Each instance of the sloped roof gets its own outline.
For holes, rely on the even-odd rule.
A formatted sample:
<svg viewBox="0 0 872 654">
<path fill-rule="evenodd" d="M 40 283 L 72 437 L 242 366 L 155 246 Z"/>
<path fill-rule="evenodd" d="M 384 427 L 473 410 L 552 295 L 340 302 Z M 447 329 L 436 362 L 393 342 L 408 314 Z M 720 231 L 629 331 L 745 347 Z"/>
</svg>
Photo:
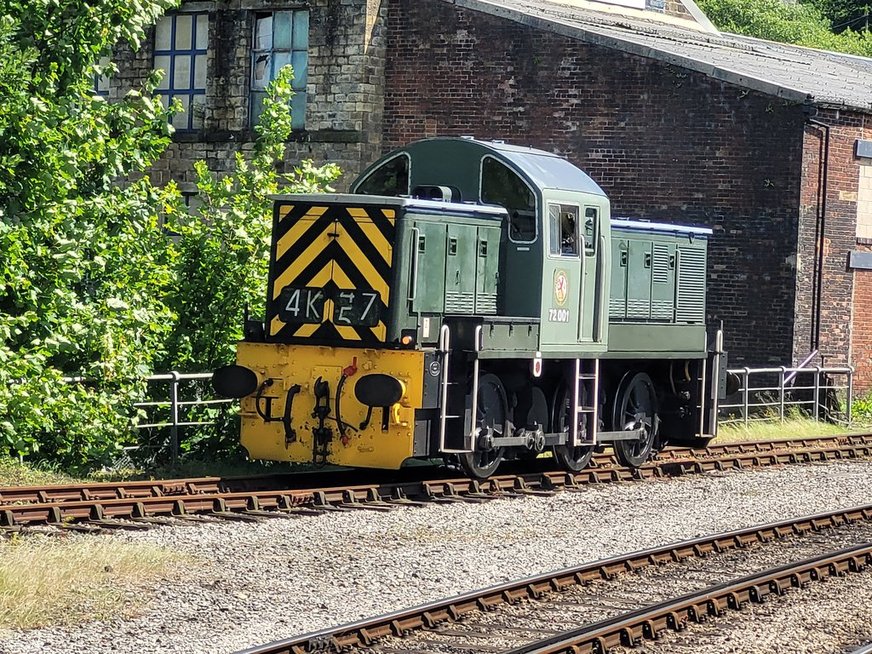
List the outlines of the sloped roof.
<svg viewBox="0 0 872 654">
<path fill-rule="evenodd" d="M 836 106 L 872 112 L 872 59 L 818 50 L 707 30 L 677 23 L 597 11 L 551 0 L 442 0 L 467 9 L 505 18 L 544 31 L 549 31 L 586 42 L 653 59 L 700 72 L 710 77 L 775 96 L 800 102 L 806 101 L 823 106 Z"/>
</svg>

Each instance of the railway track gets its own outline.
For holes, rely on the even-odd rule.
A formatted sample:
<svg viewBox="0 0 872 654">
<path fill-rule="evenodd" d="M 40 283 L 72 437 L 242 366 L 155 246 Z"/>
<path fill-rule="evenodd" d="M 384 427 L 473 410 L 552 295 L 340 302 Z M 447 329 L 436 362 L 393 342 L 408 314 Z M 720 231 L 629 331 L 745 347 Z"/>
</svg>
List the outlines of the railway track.
<svg viewBox="0 0 872 654">
<path fill-rule="evenodd" d="M 89 483 L 52 486 L 0 488 L 0 529 L 10 532 L 39 525 L 87 531 L 106 529 L 143 529 L 179 521 L 237 520 L 248 521 L 361 509 L 381 511 L 426 502 L 480 502 L 498 498 L 576 490 L 586 484 L 650 479 L 720 470 L 865 457 L 872 456 L 872 433 L 803 439 L 722 444 L 698 452 L 685 447 L 663 450 L 655 460 L 636 470 L 618 466 L 610 455 L 597 455 L 593 466 L 575 475 L 547 468 L 548 460 L 537 461 L 535 468 L 499 475 L 482 482 L 455 477 L 443 468 L 415 468 L 389 473 L 367 473 L 365 484 L 359 471 L 228 478 L 207 477 L 175 480 Z"/>
<path fill-rule="evenodd" d="M 241 654 L 301 654 L 311 652 L 365 652 L 369 654 L 394 654 L 403 650 L 439 654 L 492 651 L 507 654 L 605 653 L 618 646 L 631 646 L 645 639 L 654 639 L 667 630 L 678 630 L 755 602 L 762 602 L 829 577 L 869 571 L 872 562 L 872 504 L 689 540 L 503 584 L 409 609 L 244 650 Z"/>
</svg>

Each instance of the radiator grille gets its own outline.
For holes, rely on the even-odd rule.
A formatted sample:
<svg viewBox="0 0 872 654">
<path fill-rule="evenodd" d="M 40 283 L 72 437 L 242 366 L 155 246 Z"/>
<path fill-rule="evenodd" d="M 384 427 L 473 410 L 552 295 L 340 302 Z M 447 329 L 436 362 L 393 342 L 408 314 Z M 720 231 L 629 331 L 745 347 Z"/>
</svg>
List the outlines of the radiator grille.
<svg viewBox="0 0 872 654">
<path fill-rule="evenodd" d="M 656 284 L 666 284 L 669 280 L 669 248 L 666 244 L 660 243 L 653 243 L 653 261 L 652 270 L 653 282 Z"/>
<path fill-rule="evenodd" d="M 492 294 L 486 293 L 478 293 L 475 300 L 475 305 L 476 309 L 475 313 L 480 314 L 497 314 L 497 294 L 493 293 Z"/>
<path fill-rule="evenodd" d="M 673 307 L 671 302 L 667 300 L 652 300 L 651 305 L 651 318 L 655 320 L 661 320 L 672 321 L 673 317 Z"/>
<path fill-rule="evenodd" d="M 649 318 L 650 308 L 650 300 L 646 299 L 644 300 L 631 298 L 627 300 L 627 318 L 647 319 Z"/>
<path fill-rule="evenodd" d="M 470 314 L 474 313 L 475 303 L 475 298 L 474 293 L 468 292 L 446 291 L 445 313 L 466 314 Z"/>
<path fill-rule="evenodd" d="M 702 323 L 705 319 L 706 265 L 706 251 L 697 249 L 680 249 L 678 260 L 678 273 L 676 319 L 679 322 Z"/>
<path fill-rule="evenodd" d="M 618 298 L 610 298 L 609 309 L 610 316 L 622 319 L 626 317 L 626 302 L 625 298 L 622 297 Z"/>
</svg>

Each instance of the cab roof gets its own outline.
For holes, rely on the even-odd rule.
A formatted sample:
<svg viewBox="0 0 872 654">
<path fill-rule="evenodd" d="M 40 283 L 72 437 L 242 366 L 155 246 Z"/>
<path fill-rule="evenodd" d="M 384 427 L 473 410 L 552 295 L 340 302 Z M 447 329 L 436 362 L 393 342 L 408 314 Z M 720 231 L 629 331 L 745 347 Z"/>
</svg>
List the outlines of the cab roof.
<svg viewBox="0 0 872 654">
<path fill-rule="evenodd" d="M 420 185 L 437 184 L 450 185 L 462 189 L 465 200 L 479 199 L 479 188 L 482 159 L 488 155 L 503 163 L 520 175 L 534 189 L 540 193 L 545 189 L 556 189 L 583 192 L 606 197 L 602 188 L 580 169 L 558 155 L 530 147 L 511 145 L 501 141 L 487 141 L 466 137 L 435 137 L 416 141 L 388 153 L 369 167 L 351 184 L 353 193 L 367 177 L 387 162 L 403 154 L 410 158 L 410 190 Z M 470 187 L 473 181 L 476 188 L 473 194 Z"/>
</svg>

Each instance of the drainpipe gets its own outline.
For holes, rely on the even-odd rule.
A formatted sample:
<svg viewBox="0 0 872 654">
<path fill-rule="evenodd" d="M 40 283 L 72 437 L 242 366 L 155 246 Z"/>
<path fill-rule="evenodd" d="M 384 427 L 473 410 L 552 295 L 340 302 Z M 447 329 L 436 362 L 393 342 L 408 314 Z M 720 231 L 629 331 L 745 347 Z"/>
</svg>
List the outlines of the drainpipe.
<svg viewBox="0 0 872 654">
<path fill-rule="evenodd" d="M 811 336 L 810 351 L 820 350 L 821 317 L 824 256 L 824 247 L 826 219 L 828 180 L 828 168 L 830 144 L 830 125 L 810 117 L 806 119 L 808 124 L 816 127 L 822 132 L 821 161 L 819 172 L 819 184 L 816 223 L 815 241 L 816 245 L 814 278 L 813 285 L 813 303 L 812 314 L 813 326 Z"/>
</svg>

